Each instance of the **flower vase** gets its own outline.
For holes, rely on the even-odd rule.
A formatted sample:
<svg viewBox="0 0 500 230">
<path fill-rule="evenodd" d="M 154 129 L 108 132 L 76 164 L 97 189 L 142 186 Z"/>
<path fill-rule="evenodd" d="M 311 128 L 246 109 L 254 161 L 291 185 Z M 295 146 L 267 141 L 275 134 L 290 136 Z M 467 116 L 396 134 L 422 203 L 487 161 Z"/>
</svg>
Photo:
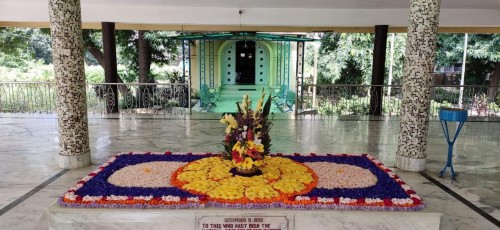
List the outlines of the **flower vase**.
<svg viewBox="0 0 500 230">
<path fill-rule="evenodd" d="M 252 167 L 250 169 L 239 166 L 240 167 L 236 167 L 236 172 L 240 175 L 245 175 L 249 176 L 254 175 L 257 173 L 258 169 L 258 167 L 254 165 L 252 165 Z"/>
</svg>

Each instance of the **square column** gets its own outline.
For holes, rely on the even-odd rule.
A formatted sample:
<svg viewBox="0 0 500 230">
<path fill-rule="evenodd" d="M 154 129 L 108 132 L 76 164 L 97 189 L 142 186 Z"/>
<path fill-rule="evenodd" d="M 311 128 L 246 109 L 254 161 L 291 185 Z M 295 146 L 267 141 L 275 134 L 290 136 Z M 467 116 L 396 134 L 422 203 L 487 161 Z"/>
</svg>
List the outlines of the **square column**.
<svg viewBox="0 0 500 230">
<path fill-rule="evenodd" d="M 105 83 L 112 83 L 115 85 L 106 85 L 106 109 L 107 113 L 118 113 L 119 110 L 118 105 L 118 86 L 115 84 L 119 82 L 118 81 L 117 65 L 116 48 L 115 23 L 111 22 L 101 22 L 102 28 L 103 50 L 105 77 Z"/>
<path fill-rule="evenodd" d="M 81 8 L 79 0 L 49 0 L 49 7 L 50 25 L 52 42 L 54 71 L 57 89 L 57 97 L 56 101 L 57 105 L 59 136 L 59 166 L 62 168 L 77 168 L 87 166 L 91 164 L 91 158 L 89 145 L 85 79 L 84 66 L 83 44 L 81 22 Z"/>
<path fill-rule="evenodd" d="M 386 49 L 388 29 L 388 25 L 375 25 L 375 37 L 374 41 L 372 73 L 370 93 L 370 106 L 369 115 L 375 115 L 380 116 L 382 113 L 382 108 L 383 90 L 381 85 L 385 84 L 384 83 L 385 67 L 386 53 Z M 378 86 L 372 86 L 377 84 Z"/>
<path fill-rule="evenodd" d="M 435 61 L 435 52 L 437 40 L 437 31 L 439 22 L 440 0 L 411 0 L 408 30 L 407 35 L 407 42 L 404 67 L 403 98 L 401 105 L 400 130 L 399 134 L 396 161 L 396 167 L 410 171 L 421 171 L 425 170 L 427 139 L 432 80 Z"/>
</svg>

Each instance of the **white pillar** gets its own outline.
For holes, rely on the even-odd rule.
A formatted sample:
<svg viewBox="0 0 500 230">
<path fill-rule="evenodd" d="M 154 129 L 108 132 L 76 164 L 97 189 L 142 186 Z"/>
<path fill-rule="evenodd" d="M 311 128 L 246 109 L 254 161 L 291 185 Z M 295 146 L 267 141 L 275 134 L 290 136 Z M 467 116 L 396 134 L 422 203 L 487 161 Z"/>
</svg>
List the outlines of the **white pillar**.
<svg viewBox="0 0 500 230">
<path fill-rule="evenodd" d="M 394 60 L 394 44 L 395 34 L 393 33 L 391 34 L 390 47 L 390 63 L 388 79 L 388 86 L 389 84 L 387 95 L 389 98 L 391 95 L 391 89 L 392 79 Z"/>
<path fill-rule="evenodd" d="M 465 33 L 464 42 L 464 47 L 462 63 L 461 76 L 460 84 L 459 97 L 459 108 L 462 108 L 463 106 L 463 95 L 464 89 L 463 84 L 464 86 L 464 81 L 466 62 L 467 51 L 468 37 L 468 33 Z"/>
<path fill-rule="evenodd" d="M 318 55 L 320 44 L 319 42 L 315 42 L 313 43 L 314 47 L 314 63 L 313 82 L 313 104 L 313 108 L 317 109 L 317 105 L 316 96 L 317 89 L 316 84 L 317 86 L 318 65 Z"/>
</svg>

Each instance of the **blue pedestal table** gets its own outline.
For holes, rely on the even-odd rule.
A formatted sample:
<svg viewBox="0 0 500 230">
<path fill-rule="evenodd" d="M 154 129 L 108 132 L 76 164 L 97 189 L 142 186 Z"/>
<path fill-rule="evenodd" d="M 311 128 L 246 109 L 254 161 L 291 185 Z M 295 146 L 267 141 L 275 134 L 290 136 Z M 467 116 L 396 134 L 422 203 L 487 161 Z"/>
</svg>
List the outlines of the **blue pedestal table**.
<svg viewBox="0 0 500 230">
<path fill-rule="evenodd" d="M 439 117 L 444 134 L 448 144 L 448 155 L 446 165 L 440 173 L 439 176 L 442 178 L 448 167 L 451 169 L 451 175 L 453 180 L 455 180 L 457 175 L 454 170 L 452 160 L 453 150 L 453 146 L 464 124 L 467 120 L 468 115 L 467 114 L 467 110 L 463 109 L 447 108 L 441 108 L 439 112 Z M 450 138 L 450 134 L 448 126 L 448 122 L 458 122 L 457 126 L 456 131 L 452 140 Z"/>
</svg>

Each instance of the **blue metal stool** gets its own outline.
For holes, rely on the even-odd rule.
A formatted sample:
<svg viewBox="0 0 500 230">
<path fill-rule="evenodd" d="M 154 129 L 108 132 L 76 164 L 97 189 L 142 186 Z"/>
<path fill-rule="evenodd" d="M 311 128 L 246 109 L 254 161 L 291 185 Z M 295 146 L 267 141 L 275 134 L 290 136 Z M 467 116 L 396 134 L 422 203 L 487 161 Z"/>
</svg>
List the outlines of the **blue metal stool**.
<svg viewBox="0 0 500 230">
<path fill-rule="evenodd" d="M 439 117 L 444 134 L 446 139 L 448 143 L 448 156 L 446 164 L 442 171 L 440 172 L 439 177 L 443 177 L 443 176 L 448 166 L 449 168 L 450 166 L 452 179 L 455 180 L 456 178 L 456 174 L 454 171 L 452 161 L 453 146 L 457 138 L 460 131 L 464 124 L 467 120 L 468 115 L 467 114 L 467 110 L 463 109 L 445 108 L 441 108 L 439 112 Z M 450 140 L 450 135 L 448 127 L 448 122 L 458 122 L 458 124 L 453 140 Z"/>
</svg>

